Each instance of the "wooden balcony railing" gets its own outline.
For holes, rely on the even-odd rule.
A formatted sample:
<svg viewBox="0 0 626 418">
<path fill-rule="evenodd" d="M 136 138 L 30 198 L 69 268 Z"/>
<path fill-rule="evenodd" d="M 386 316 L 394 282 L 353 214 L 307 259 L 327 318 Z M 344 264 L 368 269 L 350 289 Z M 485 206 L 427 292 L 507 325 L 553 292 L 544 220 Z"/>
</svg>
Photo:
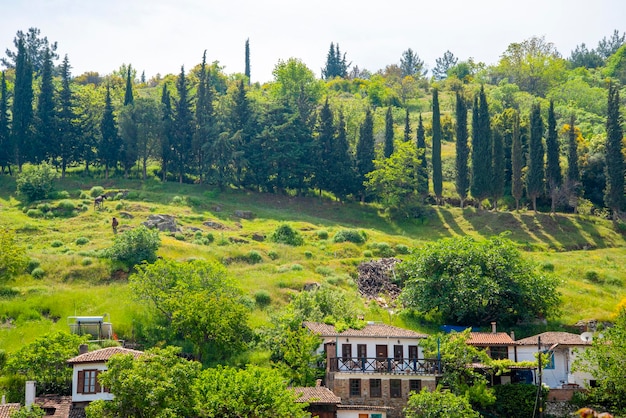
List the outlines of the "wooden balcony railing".
<svg viewBox="0 0 626 418">
<path fill-rule="evenodd" d="M 329 371 L 334 372 L 375 373 L 407 374 L 420 375 L 437 375 L 441 374 L 441 368 L 438 360 L 434 359 L 414 359 L 404 358 L 400 359 L 388 358 L 349 358 L 338 357 L 329 359 Z"/>
</svg>

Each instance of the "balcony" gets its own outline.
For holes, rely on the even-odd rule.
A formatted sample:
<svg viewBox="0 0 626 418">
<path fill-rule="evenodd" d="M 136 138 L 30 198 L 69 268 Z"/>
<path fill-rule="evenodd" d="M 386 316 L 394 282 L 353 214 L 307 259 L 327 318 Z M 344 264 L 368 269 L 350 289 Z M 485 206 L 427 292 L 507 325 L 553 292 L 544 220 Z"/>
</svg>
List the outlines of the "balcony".
<svg viewBox="0 0 626 418">
<path fill-rule="evenodd" d="M 330 372 L 365 373 L 381 373 L 411 375 L 441 375 L 441 370 L 439 361 L 435 359 L 414 359 L 404 358 L 400 359 L 388 358 L 352 358 L 334 357 L 328 359 L 329 363 L 328 367 Z"/>
</svg>

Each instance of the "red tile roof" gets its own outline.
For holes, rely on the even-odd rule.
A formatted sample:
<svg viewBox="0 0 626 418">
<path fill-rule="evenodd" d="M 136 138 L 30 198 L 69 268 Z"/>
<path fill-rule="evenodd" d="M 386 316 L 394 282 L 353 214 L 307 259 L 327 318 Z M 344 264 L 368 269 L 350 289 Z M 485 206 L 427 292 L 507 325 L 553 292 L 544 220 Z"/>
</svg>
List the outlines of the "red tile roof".
<svg viewBox="0 0 626 418">
<path fill-rule="evenodd" d="M 578 334 L 563 332 L 545 332 L 540 334 L 525 338 L 517 341 L 518 345 L 537 345 L 538 337 L 541 337 L 541 344 L 549 346 L 556 344 L 564 345 L 585 346 L 591 345 L 591 342 L 583 341 Z"/>
<path fill-rule="evenodd" d="M 470 332 L 470 337 L 467 344 L 475 346 L 513 346 L 517 343 L 511 338 L 509 334 L 502 332 Z"/>
<path fill-rule="evenodd" d="M 0 418 L 10 418 L 13 412 L 19 410 L 20 406 L 20 403 L 8 403 L 4 404 L 0 404 Z"/>
<path fill-rule="evenodd" d="M 296 394 L 297 398 L 296 402 L 306 402 L 310 404 L 337 404 L 341 403 L 341 398 L 337 396 L 329 389 L 325 387 L 294 387 L 293 390 Z"/>
<path fill-rule="evenodd" d="M 35 404 L 36 404 L 46 411 L 46 417 L 57 418 L 67 418 L 70 416 L 70 412 L 72 404 L 72 400 L 71 396 L 47 395 L 42 396 L 35 398 Z"/>
<path fill-rule="evenodd" d="M 427 338 L 428 335 L 405 329 L 381 323 L 367 323 L 363 329 L 347 329 L 338 333 L 334 326 L 322 323 L 305 321 L 303 325 L 311 331 L 323 337 L 365 337 L 384 338 L 388 337 L 393 338 Z"/>
<path fill-rule="evenodd" d="M 115 354 L 132 354 L 136 358 L 144 354 L 142 351 L 133 350 L 120 347 L 108 347 L 105 348 L 88 352 L 67 360 L 67 363 L 71 364 L 80 363 L 106 362 L 109 358 Z"/>
</svg>

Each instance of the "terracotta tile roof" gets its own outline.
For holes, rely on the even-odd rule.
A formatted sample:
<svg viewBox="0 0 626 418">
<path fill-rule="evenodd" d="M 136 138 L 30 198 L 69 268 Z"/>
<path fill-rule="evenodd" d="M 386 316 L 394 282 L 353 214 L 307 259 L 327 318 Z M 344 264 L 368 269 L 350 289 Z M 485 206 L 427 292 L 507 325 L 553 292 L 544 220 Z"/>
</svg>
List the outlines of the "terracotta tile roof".
<svg viewBox="0 0 626 418">
<path fill-rule="evenodd" d="M 85 353 L 67 360 L 67 363 L 71 364 L 80 363 L 106 362 L 109 358 L 115 354 L 132 354 L 136 358 L 144 354 L 142 351 L 133 350 L 120 347 L 109 347 Z"/>
<path fill-rule="evenodd" d="M 298 397 L 296 401 L 301 403 L 306 402 L 310 404 L 337 404 L 341 403 L 341 398 L 336 396 L 331 390 L 325 387 L 296 387 L 292 388 Z"/>
<path fill-rule="evenodd" d="M 19 410 L 20 406 L 20 403 L 7 403 L 5 404 L 0 404 L 0 418 L 10 418 L 11 414 L 15 411 Z"/>
<path fill-rule="evenodd" d="M 72 404 L 71 396 L 47 395 L 42 396 L 35 398 L 35 403 L 45 410 L 45 416 L 55 418 L 67 418 L 70 416 L 70 412 Z"/>
<path fill-rule="evenodd" d="M 537 345 L 538 337 L 541 337 L 541 344 L 549 346 L 553 345 L 557 343 L 562 345 L 588 346 L 592 344 L 582 340 L 578 334 L 563 332 L 545 332 L 540 334 L 525 338 L 517 341 L 518 345 Z"/>
<path fill-rule="evenodd" d="M 68 418 L 86 418 L 85 408 L 77 407 L 73 406 L 71 410 Z"/>
<path fill-rule="evenodd" d="M 322 323 L 305 321 L 303 325 L 311 331 L 323 337 L 374 337 L 383 338 L 387 337 L 394 338 L 427 338 L 428 335 L 419 333 L 414 331 L 380 323 L 368 323 L 363 329 L 348 329 L 338 333 L 334 326 Z"/>
<path fill-rule="evenodd" d="M 513 346 L 517 343 L 510 337 L 510 335 L 504 332 L 470 332 L 470 337 L 468 341 L 467 339 L 467 344 L 475 346 Z"/>
</svg>

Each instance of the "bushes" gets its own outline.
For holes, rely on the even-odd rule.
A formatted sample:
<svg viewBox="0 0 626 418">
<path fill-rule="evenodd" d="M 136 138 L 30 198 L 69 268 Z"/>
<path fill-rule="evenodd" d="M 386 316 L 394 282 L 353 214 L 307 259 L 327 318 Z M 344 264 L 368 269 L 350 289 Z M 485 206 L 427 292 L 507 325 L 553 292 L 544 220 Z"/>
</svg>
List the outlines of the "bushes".
<svg viewBox="0 0 626 418">
<path fill-rule="evenodd" d="M 508 384 L 506 385 L 495 385 L 493 388 L 497 401 L 490 408 L 490 412 L 494 412 L 499 416 L 504 416 L 512 418 L 523 418 L 533 416 L 537 391 L 537 386 L 530 384 Z M 548 390 L 544 388 L 543 393 L 544 403 L 547 397 Z"/>
<path fill-rule="evenodd" d="M 366 234 L 362 231 L 355 230 L 351 229 L 343 229 L 334 234 L 333 241 L 336 243 L 346 242 L 346 241 L 358 244 L 364 243 L 367 239 Z"/>
<path fill-rule="evenodd" d="M 271 297 L 270 293 L 266 290 L 262 289 L 255 292 L 254 296 L 255 302 L 260 308 L 266 307 L 266 306 L 270 305 L 271 301 Z"/>
<path fill-rule="evenodd" d="M 56 173 L 50 165 L 46 163 L 42 163 L 41 165 L 26 167 L 23 172 L 18 175 L 16 181 L 17 191 L 19 195 L 23 196 L 26 200 L 28 202 L 45 199 L 49 196 L 53 189 Z"/>
<path fill-rule="evenodd" d="M 144 261 L 151 263 L 155 262 L 157 258 L 156 253 L 160 245 L 159 231 L 155 230 L 151 230 L 142 225 L 134 229 L 126 231 L 116 236 L 114 244 L 111 248 L 105 250 L 104 255 L 114 260 L 119 261 L 131 267 Z"/>
<path fill-rule="evenodd" d="M 293 246 L 298 246 L 303 245 L 304 241 L 303 237 L 295 230 L 291 226 L 287 224 L 281 224 L 274 232 L 270 238 L 272 242 L 285 244 Z"/>
</svg>

